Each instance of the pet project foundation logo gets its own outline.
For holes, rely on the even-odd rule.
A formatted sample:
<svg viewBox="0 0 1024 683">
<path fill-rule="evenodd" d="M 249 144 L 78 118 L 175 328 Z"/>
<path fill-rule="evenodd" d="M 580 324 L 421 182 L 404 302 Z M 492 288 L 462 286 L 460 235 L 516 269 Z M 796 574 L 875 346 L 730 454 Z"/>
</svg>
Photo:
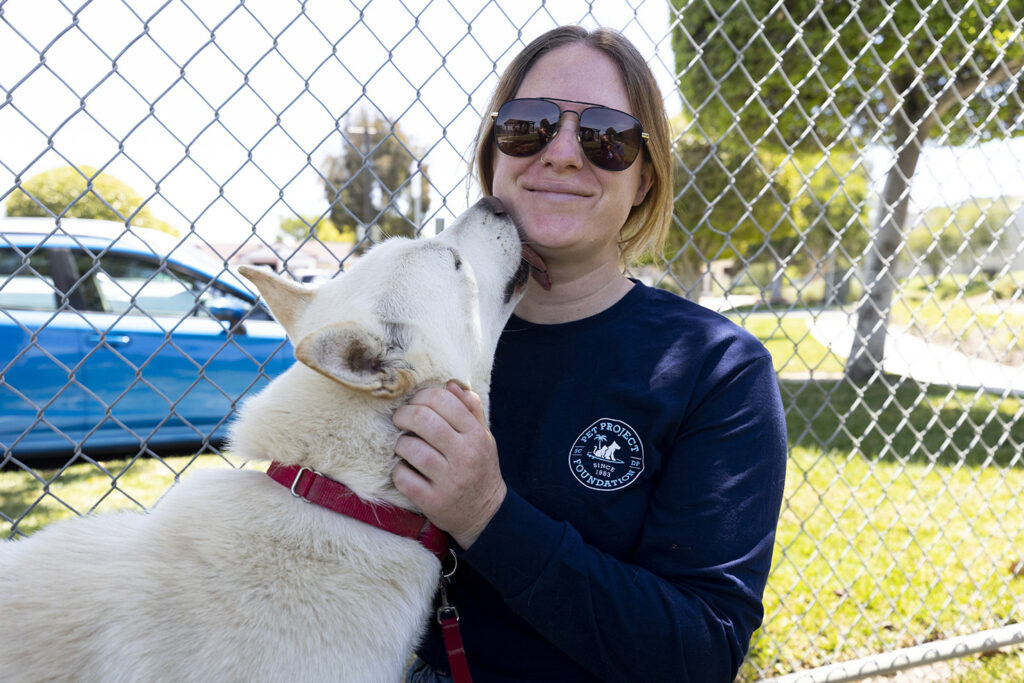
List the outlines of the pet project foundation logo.
<svg viewBox="0 0 1024 683">
<path fill-rule="evenodd" d="M 636 480 L 644 468 L 643 442 L 634 429 L 624 422 L 609 418 L 602 418 L 591 425 L 578 437 L 570 450 L 569 459 L 570 470 L 577 481 L 586 487 L 594 490 L 609 491 L 623 489 Z"/>
</svg>

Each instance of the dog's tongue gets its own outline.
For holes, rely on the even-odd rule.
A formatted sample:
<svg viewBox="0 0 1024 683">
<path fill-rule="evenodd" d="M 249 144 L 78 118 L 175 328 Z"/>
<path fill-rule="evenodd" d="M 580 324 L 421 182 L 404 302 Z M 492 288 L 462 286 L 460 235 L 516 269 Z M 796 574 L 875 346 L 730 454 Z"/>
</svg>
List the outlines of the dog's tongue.
<svg viewBox="0 0 1024 683">
<path fill-rule="evenodd" d="M 522 257 L 530 266 L 530 273 L 533 278 L 540 286 L 546 290 L 551 290 L 551 281 L 543 260 L 534 250 L 524 243 L 522 246 Z"/>
</svg>

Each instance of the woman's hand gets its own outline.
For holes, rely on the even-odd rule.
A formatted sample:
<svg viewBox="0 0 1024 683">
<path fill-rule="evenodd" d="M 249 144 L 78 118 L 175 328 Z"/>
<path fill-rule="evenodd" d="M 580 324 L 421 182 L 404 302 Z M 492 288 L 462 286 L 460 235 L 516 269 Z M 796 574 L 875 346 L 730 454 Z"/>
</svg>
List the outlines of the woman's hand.
<svg viewBox="0 0 1024 683">
<path fill-rule="evenodd" d="M 489 430 L 479 395 L 458 386 L 455 382 L 448 382 L 447 387 L 422 390 L 394 413 L 393 423 L 407 434 L 400 436 L 396 445 L 396 453 L 401 459 L 391 474 L 396 488 L 413 502 L 437 526 L 449 533 L 463 549 L 469 548 L 493 517 L 506 496 L 507 488 L 500 472 L 496 443 Z"/>
</svg>

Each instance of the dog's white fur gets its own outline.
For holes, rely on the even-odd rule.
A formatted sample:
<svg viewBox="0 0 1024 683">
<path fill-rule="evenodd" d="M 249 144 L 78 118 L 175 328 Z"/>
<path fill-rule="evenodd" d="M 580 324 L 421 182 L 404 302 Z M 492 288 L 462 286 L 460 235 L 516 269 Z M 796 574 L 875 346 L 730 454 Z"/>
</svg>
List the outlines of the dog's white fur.
<svg viewBox="0 0 1024 683">
<path fill-rule="evenodd" d="M 439 561 L 421 545 L 298 499 L 259 470 L 202 470 L 183 479 L 152 512 L 106 514 L 57 522 L 27 539 L 0 543 L 0 679 L 23 681 L 396 681 L 424 628 L 439 575 Z M 498 335 L 524 287 L 519 239 L 510 219 L 478 204 L 440 235 L 428 240 L 389 240 L 370 251 L 349 271 L 312 292 L 254 268 L 242 271 L 254 282 L 296 346 L 297 363 L 244 405 L 232 435 L 233 453 L 249 460 L 272 460 L 308 466 L 351 487 L 363 499 L 413 508 L 391 483 L 396 435 L 391 413 L 417 389 L 454 379 L 473 388 L 486 401 L 492 358 Z"/>
</svg>

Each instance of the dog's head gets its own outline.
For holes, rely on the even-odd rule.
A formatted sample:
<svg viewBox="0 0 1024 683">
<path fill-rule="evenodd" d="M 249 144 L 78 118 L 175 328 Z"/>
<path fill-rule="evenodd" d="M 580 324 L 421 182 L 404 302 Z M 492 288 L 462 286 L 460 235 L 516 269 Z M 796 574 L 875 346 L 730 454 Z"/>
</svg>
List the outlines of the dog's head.
<svg viewBox="0 0 1024 683">
<path fill-rule="evenodd" d="M 496 340 L 527 284 L 530 269 L 514 223 L 497 200 L 487 198 L 465 212 L 452 226 L 434 238 L 414 240 L 395 238 L 377 245 L 345 272 L 316 290 L 305 288 L 266 271 L 244 266 L 239 271 L 254 283 L 295 346 L 297 360 L 345 386 L 379 397 L 398 398 L 429 384 L 440 384 L 453 379 L 473 388 L 485 398 Z"/>
</svg>

